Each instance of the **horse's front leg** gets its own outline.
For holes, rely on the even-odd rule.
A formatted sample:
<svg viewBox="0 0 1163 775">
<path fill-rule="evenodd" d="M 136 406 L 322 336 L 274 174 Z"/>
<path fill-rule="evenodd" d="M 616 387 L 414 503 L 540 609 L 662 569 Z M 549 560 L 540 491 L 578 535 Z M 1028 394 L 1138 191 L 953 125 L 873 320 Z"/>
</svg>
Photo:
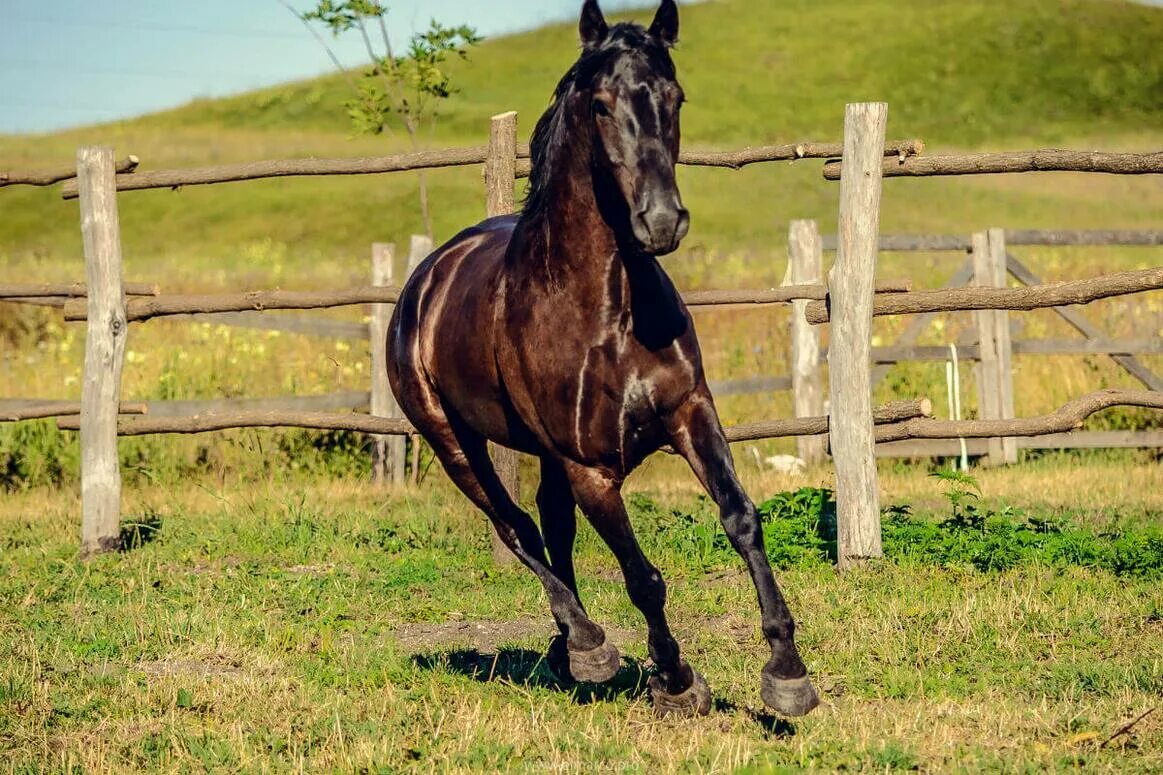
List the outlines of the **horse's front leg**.
<svg viewBox="0 0 1163 775">
<path fill-rule="evenodd" d="M 566 469 L 574 494 L 584 514 L 615 555 L 623 574 L 626 588 L 631 601 L 642 613 L 647 623 L 649 652 L 658 669 L 658 674 L 650 679 L 649 684 L 656 711 L 659 715 L 680 714 L 706 715 L 710 709 L 711 694 L 706 682 L 681 657 L 679 647 L 669 628 L 665 613 L 666 585 L 660 573 L 643 554 L 631 527 L 620 492 L 620 483 L 601 470 L 567 462 Z"/>
<path fill-rule="evenodd" d="M 762 529 L 756 508 L 741 486 L 736 475 L 731 454 L 709 392 L 703 386 L 667 420 L 673 446 L 686 459 L 706 490 L 719 507 L 721 522 L 733 546 L 746 563 L 756 589 L 762 618 L 762 629 L 771 649 L 771 657 L 761 675 L 761 696 L 768 706 L 788 716 L 804 715 L 818 705 L 818 698 L 794 642 L 794 621 L 776 582 L 764 548 Z"/>
</svg>

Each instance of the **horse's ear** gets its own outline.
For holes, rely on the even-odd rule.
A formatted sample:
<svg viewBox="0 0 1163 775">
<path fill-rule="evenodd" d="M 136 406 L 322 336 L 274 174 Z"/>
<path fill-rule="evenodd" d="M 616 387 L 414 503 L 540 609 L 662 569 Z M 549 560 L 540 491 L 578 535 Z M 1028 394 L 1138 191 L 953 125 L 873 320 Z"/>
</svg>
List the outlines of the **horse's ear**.
<svg viewBox="0 0 1163 775">
<path fill-rule="evenodd" d="M 579 26 L 579 32 L 583 46 L 588 49 L 598 48 L 604 41 L 608 33 L 608 25 L 598 5 L 597 0 L 586 0 L 582 8 Z"/>
<path fill-rule="evenodd" d="M 666 46 L 674 46 L 678 40 L 679 25 L 678 10 L 675 0 L 663 0 L 649 29 L 649 33 L 658 39 Z"/>
</svg>

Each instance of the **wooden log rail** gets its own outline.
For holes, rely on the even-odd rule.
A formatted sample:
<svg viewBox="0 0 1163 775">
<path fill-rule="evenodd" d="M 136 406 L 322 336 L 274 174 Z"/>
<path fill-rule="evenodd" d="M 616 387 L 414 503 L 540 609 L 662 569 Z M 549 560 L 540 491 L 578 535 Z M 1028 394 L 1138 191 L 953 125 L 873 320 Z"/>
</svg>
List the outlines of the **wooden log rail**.
<svg viewBox="0 0 1163 775">
<path fill-rule="evenodd" d="M 797 300 L 825 300 L 827 296 L 827 287 L 820 284 L 798 284 L 760 290 L 722 290 L 692 291 L 681 294 L 685 304 L 690 307 L 730 305 L 734 304 L 757 305 L 790 303 Z M 876 283 L 875 292 L 879 294 L 891 294 L 909 292 L 912 286 L 910 280 L 888 280 Z"/>
<path fill-rule="evenodd" d="M 1012 352 L 1016 355 L 1066 355 L 1071 356 L 1097 354 L 1106 355 L 1163 355 L 1163 338 L 1118 340 L 1108 339 L 1050 339 L 1020 340 L 1012 342 Z M 891 364 L 913 361 L 944 361 L 950 359 L 950 349 L 946 346 L 898 346 L 872 347 L 872 362 L 876 364 Z M 963 360 L 980 360 L 980 345 L 958 345 L 957 350 L 958 357 Z M 826 349 L 821 354 L 820 363 L 826 362 Z"/>
<path fill-rule="evenodd" d="M 781 420 L 769 420 L 738 424 L 724 429 L 728 442 L 733 443 L 746 441 L 797 436 L 815 436 L 830 433 L 830 416 L 816 416 Z M 875 424 L 895 424 L 912 419 L 931 417 L 933 410 L 931 401 L 927 397 L 909 400 L 893 401 L 873 410 L 873 420 Z"/>
<path fill-rule="evenodd" d="M 77 401 L 0 400 L 0 422 L 16 422 L 72 416 L 79 416 L 81 412 L 81 402 Z M 123 415 L 142 415 L 148 413 L 148 406 L 145 402 L 127 403 L 122 402 L 119 407 L 119 413 Z"/>
<path fill-rule="evenodd" d="M 79 298 L 86 297 L 88 293 L 86 285 L 82 283 L 76 283 L 8 284 L 0 284 L 0 299 L 29 298 Z M 127 296 L 157 296 L 161 293 L 159 286 L 155 284 L 139 283 L 125 283 L 122 288 Z"/>
<path fill-rule="evenodd" d="M 939 312 L 985 310 L 1002 310 L 1025 311 L 1043 308 L 1083 304 L 1110 297 L 1163 289 L 1163 266 L 1149 269 L 1116 273 L 1083 280 L 1049 283 L 1018 288 L 970 287 L 920 291 L 907 293 L 877 295 L 873 303 L 873 316 L 879 316 Z M 826 301 L 813 301 L 806 307 L 805 316 L 811 324 L 827 323 L 830 317 Z"/>
<path fill-rule="evenodd" d="M 335 291 L 254 291 L 238 294 L 200 295 L 162 295 L 129 299 L 126 306 L 127 321 L 139 322 L 159 317 L 183 315 L 227 313 L 231 312 L 329 308 L 374 303 L 396 303 L 401 289 L 393 286 L 366 286 L 358 288 Z M 790 285 L 772 289 L 758 290 L 695 291 L 682 294 L 685 303 L 692 307 L 743 304 L 764 304 L 787 303 L 797 299 L 822 300 L 827 298 L 827 289 L 821 285 Z M 86 320 L 87 310 L 85 304 L 78 300 L 64 303 L 64 319 L 69 322 Z M 878 284 L 877 293 L 896 294 L 910 291 L 911 283 L 906 280 L 890 280 Z"/>
<path fill-rule="evenodd" d="M 15 185 L 48 186 L 62 181 L 74 179 L 77 173 L 75 165 L 56 169 L 23 171 L 15 170 L 0 171 L 0 187 Z M 115 171 L 119 174 L 131 174 L 136 170 L 139 164 L 138 156 L 131 155 L 126 158 L 115 163 Z"/>
<path fill-rule="evenodd" d="M 878 426 L 875 430 L 877 443 L 916 439 L 1026 437 L 1068 432 L 1079 429 L 1088 417 L 1102 410 L 1116 406 L 1133 406 L 1163 410 L 1163 391 L 1109 389 L 1095 392 L 1073 400 L 1048 415 L 1007 420 L 981 420 L 959 421 L 914 418 L 894 424 Z"/>
<path fill-rule="evenodd" d="M 1102 173 L 1126 175 L 1163 173 L 1163 151 L 1144 153 L 1117 153 L 1052 149 L 1012 152 L 917 156 L 900 159 L 885 158 L 882 170 L 883 177 L 915 177 L 1060 171 Z M 826 180 L 837 180 L 841 179 L 842 161 L 830 161 L 824 165 L 823 175 Z"/>
<path fill-rule="evenodd" d="M 1109 389 L 1095 392 L 1074 400 L 1048 415 L 1010 420 L 980 420 L 958 421 L 932 419 L 932 403 L 926 398 L 892 402 L 874 410 L 875 434 L 877 443 L 916 439 L 941 439 L 1037 436 L 1070 432 L 1079 428 L 1090 415 L 1115 406 L 1133 406 L 1163 410 L 1163 391 Z M 323 430 L 343 430 L 373 434 L 406 435 L 416 432 L 406 420 L 327 412 L 268 411 L 197 415 L 184 417 L 123 417 L 119 419 L 118 434 L 122 436 L 161 434 L 192 434 L 241 428 L 290 427 Z M 782 437 L 828 434 L 830 421 L 827 416 L 737 424 L 724 429 L 730 443 Z M 60 416 L 57 421 L 60 430 L 75 431 L 80 427 L 78 416 Z"/>
<path fill-rule="evenodd" d="M 382 435 L 409 435 L 416 432 L 407 420 L 377 417 L 364 414 L 348 414 L 329 412 L 267 411 L 194 415 L 183 417 L 142 417 L 124 418 L 118 422 L 118 436 L 131 436 L 161 434 L 192 434 L 242 428 L 256 428 L 291 427 L 322 430 L 340 430 Z M 58 420 L 60 430 L 79 430 L 79 418 L 65 417 Z"/>
<path fill-rule="evenodd" d="M 1163 230 L 1004 230 L 1006 245 L 1013 246 L 1154 246 L 1163 245 Z M 879 250 L 901 252 L 968 252 L 972 247 L 970 235 L 927 235 L 897 234 L 893 235 L 882 235 L 879 239 Z M 824 251 L 835 251 L 837 243 L 837 235 L 826 235 L 822 237 Z"/>
<path fill-rule="evenodd" d="M 489 155 L 486 145 L 456 149 L 425 151 L 385 156 L 330 159 L 285 159 L 187 169 L 154 171 L 116 176 L 117 191 L 126 191 L 213 184 L 280 177 L 375 174 L 484 164 Z M 755 163 L 814 158 L 832 158 L 842 153 L 842 146 L 834 143 L 802 142 L 743 149 L 731 152 L 709 152 L 691 151 L 680 154 L 679 164 L 737 169 Z M 907 158 L 922 151 L 925 146 L 919 138 L 886 143 L 884 155 L 896 158 Z M 516 178 L 529 175 L 529 145 L 517 145 L 516 157 L 519 161 L 515 169 Z M 76 198 L 78 189 L 73 181 L 67 181 L 61 194 L 65 200 Z"/>
<path fill-rule="evenodd" d="M 416 431 L 406 419 L 374 417 L 369 415 L 326 412 L 262 411 L 214 413 L 181 417 L 125 417 L 118 422 L 118 435 L 125 436 L 164 434 L 192 434 L 242 428 L 294 427 L 321 430 L 342 430 L 383 435 L 409 435 Z M 735 441 L 826 433 L 830 422 L 826 416 L 788 420 L 765 421 L 734 426 L 725 430 L 729 441 Z M 932 404 L 927 398 L 889 402 L 875 411 L 874 420 L 883 423 L 895 423 L 914 418 L 932 416 Z M 57 419 L 60 430 L 76 431 L 79 427 L 79 419 L 70 415 Z"/>
<path fill-rule="evenodd" d="M 164 295 L 151 298 L 137 298 L 128 300 L 126 306 L 127 320 L 131 322 L 176 315 L 286 309 L 316 309 L 358 305 L 368 303 L 396 303 L 401 289 L 393 286 L 367 286 L 348 290 L 317 292 L 307 291 L 255 291 L 238 294 L 198 295 Z M 83 304 L 69 301 L 64 308 L 64 320 L 79 321 L 86 319 L 86 310 Z"/>
<path fill-rule="evenodd" d="M 732 152 L 681 151 L 678 162 L 683 165 L 725 168 L 737 170 L 752 164 L 780 161 L 792 161 L 810 159 L 830 159 L 843 155 L 843 145 L 839 143 L 802 142 L 798 143 L 752 147 Z M 923 153 L 924 142 L 918 139 L 885 142 L 884 156 L 902 159 Z M 526 158 L 520 158 L 516 168 L 517 177 L 528 177 L 530 170 L 530 161 Z"/>
</svg>

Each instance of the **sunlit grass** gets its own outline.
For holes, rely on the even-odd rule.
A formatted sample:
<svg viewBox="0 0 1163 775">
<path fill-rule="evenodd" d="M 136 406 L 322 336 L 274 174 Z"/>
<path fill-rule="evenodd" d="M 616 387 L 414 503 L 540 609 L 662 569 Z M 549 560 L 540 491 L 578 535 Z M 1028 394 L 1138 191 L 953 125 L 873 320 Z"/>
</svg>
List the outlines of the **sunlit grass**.
<svg viewBox="0 0 1163 775">
<path fill-rule="evenodd" d="M 1102 745 L 1120 726 L 1154 705 L 1163 686 L 1159 584 L 1079 569 L 1022 568 L 998 574 L 889 563 L 840 576 L 827 567 L 795 567 L 779 575 L 799 623 L 800 644 L 826 699 L 815 715 L 787 724 L 756 714 L 763 651 L 752 589 L 738 561 L 711 575 L 698 572 L 662 538 L 643 536 L 669 583 L 668 611 L 688 658 L 705 674 L 721 704 L 704 720 L 656 721 L 636 677 L 646 666 L 641 616 L 629 605 L 611 557 L 587 526 L 580 534 L 579 569 L 586 606 L 631 660 L 610 696 L 583 704 L 555 685 L 539 658 L 551 628 L 539 585 L 526 571 L 493 568 L 483 520 L 444 484 L 427 483 L 422 494 L 378 493 L 359 481 L 276 480 L 250 489 L 209 481 L 177 488 L 131 488 L 130 511 L 149 514 L 161 530 L 139 549 L 83 565 L 76 561 L 76 505 L 73 498 L 39 490 L 0 501 L 0 600 L 0 749 L 8 766 L 92 771 L 181 770 L 593 771 L 613 766 L 629 771 L 727 772 L 744 765 L 760 771 L 859 769 L 1152 771 L 1163 763 L 1159 719 L 1149 716 L 1129 734 Z M 675 507 L 714 522 L 705 505 L 674 495 Z M 488 624 L 494 635 L 474 636 L 473 622 Z"/>
</svg>

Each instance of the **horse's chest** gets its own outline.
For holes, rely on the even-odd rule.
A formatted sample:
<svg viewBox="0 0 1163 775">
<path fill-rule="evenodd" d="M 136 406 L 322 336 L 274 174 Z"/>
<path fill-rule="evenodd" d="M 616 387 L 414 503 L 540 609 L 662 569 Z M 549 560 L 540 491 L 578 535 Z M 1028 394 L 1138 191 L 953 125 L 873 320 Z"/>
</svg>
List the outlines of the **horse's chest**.
<svg viewBox="0 0 1163 775">
<path fill-rule="evenodd" d="M 695 373 L 686 359 L 680 357 L 660 358 L 652 353 L 627 352 L 605 344 L 591 348 L 585 355 L 578 371 L 572 411 L 570 434 L 574 447 L 586 457 L 611 457 L 622 462 L 638 457 L 639 450 L 647 454 L 663 442 L 662 420 L 679 406 L 695 386 Z"/>
</svg>

